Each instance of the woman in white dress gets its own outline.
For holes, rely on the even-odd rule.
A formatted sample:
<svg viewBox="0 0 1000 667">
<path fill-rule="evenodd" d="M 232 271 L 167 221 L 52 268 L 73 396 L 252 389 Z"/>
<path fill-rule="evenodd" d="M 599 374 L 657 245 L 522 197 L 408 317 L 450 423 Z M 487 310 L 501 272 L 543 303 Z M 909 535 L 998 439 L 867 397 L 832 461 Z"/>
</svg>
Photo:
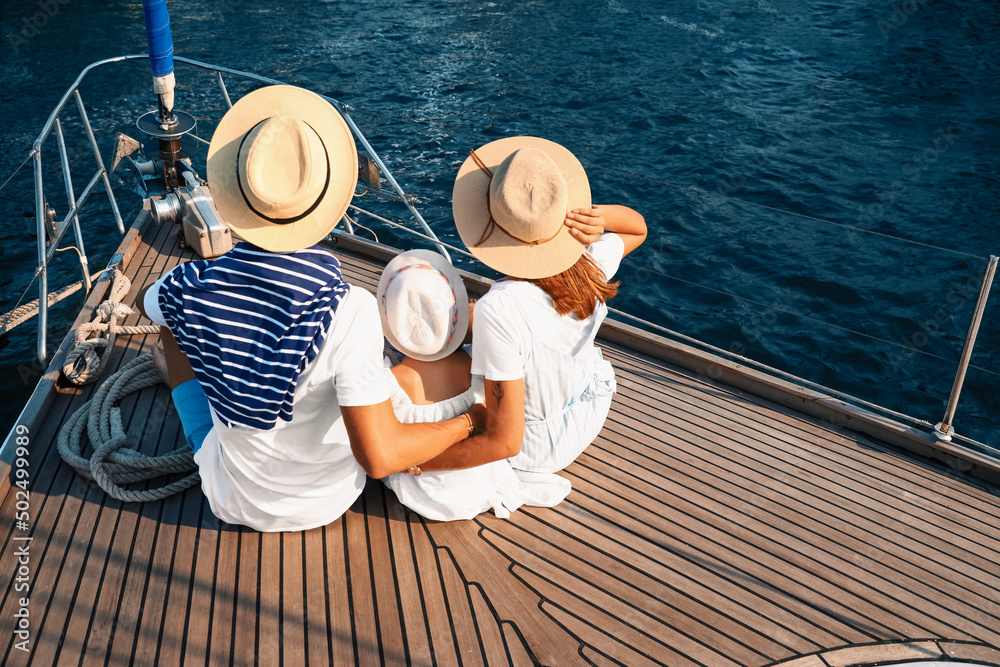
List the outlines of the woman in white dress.
<svg viewBox="0 0 1000 667">
<path fill-rule="evenodd" d="M 494 141 L 473 151 L 458 173 L 453 193 L 453 210 L 458 232 L 471 253 L 487 265 L 505 275 L 475 304 L 471 373 L 484 376 L 488 422 L 487 431 L 460 444 L 449 457 L 466 456 L 471 463 L 503 456 L 518 470 L 548 474 L 565 468 L 596 438 L 608 414 L 615 385 L 613 370 L 593 342 L 607 311 L 606 301 L 617 292 L 617 283 L 609 283 L 624 256 L 639 246 L 647 235 L 642 215 L 625 206 L 593 206 L 585 170 L 566 148 L 541 138 L 514 137 Z"/>
</svg>

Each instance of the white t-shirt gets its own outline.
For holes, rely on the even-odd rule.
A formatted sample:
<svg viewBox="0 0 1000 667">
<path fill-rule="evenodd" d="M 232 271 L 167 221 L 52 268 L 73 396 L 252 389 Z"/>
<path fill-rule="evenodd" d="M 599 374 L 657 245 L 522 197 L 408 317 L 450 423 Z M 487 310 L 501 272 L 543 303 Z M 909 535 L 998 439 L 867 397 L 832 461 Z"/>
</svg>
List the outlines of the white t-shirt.
<svg viewBox="0 0 1000 667">
<path fill-rule="evenodd" d="M 514 469 L 544 472 L 557 471 L 569 464 L 599 431 L 607 412 L 608 399 L 599 409 L 588 405 L 599 394 L 607 398 L 614 389 L 613 372 L 594 344 L 598 330 L 607 313 L 607 306 L 599 303 L 591 316 L 581 321 L 574 313 L 562 317 L 553 306 L 551 297 L 540 288 L 526 281 L 505 280 L 494 283 L 488 293 L 476 303 L 473 324 L 473 353 L 472 372 L 494 381 L 525 380 L 525 436 L 520 454 L 510 460 Z M 611 280 L 618 269 L 624 252 L 624 242 L 618 234 L 606 233 L 585 249 Z"/>
<path fill-rule="evenodd" d="M 516 280 L 503 280 L 494 283 L 488 293 L 476 303 L 473 324 L 473 355 L 472 372 L 494 381 L 514 380 L 524 378 L 527 359 L 536 338 L 554 348 L 562 349 L 574 355 L 593 345 L 599 327 L 607 312 L 605 304 L 600 304 L 589 318 L 580 321 L 574 313 L 563 317 L 555 310 L 550 296 L 532 283 Z M 602 269 L 609 282 L 618 270 L 624 251 L 624 243 L 618 234 L 604 233 L 597 242 L 584 248 Z"/>
<path fill-rule="evenodd" d="M 354 457 L 339 407 L 373 405 L 390 398 L 382 361 L 383 339 L 376 299 L 366 291 L 352 286 L 337 310 L 318 356 L 300 375 L 294 392 L 292 421 L 279 421 L 268 431 L 226 426 L 212 413 L 214 426 L 195 455 L 203 492 L 216 516 L 226 522 L 245 525 L 264 532 L 305 530 L 330 523 L 342 515 L 361 494 L 367 474 Z M 148 318 L 159 324 L 166 325 L 158 304 L 159 280 L 147 293 L 143 305 Z"/>
</svg>

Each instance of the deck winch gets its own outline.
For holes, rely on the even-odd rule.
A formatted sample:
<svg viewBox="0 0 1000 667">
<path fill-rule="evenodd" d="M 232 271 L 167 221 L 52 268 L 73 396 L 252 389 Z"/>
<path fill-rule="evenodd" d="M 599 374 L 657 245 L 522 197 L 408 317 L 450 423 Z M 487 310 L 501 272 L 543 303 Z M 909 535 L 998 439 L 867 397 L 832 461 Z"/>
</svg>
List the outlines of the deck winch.
<svg viewBox="0 0 1000 667">
<path fill-rule="evenodd" d="M 188 185 L 176 188 L 160 199 L 152 201 L 152 215 L 158 221 L 181 221 L 185 243 L 203 258 L 216 257 L 233 248 L 233 242 L 229 226 L 223 222 L 216 209 L 210 191 L 191 170 L 184 170 L 181 174 Z"/>
</svg>

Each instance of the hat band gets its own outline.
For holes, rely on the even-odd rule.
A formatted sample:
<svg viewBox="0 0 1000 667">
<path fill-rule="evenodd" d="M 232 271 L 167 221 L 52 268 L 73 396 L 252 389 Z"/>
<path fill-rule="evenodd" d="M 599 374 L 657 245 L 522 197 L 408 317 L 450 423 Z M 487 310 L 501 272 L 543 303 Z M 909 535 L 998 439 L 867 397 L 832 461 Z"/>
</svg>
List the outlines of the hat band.
<svg viewBox="0 0 1000 667">
<path fill-rule="evenodd" d="M 411 264 L 399 268 L 391 278 L 386 282 L 382 298 L 382 306 L 384 310 L 387 309 L 385 301 L 390 286 L 395 279 L 403 272 L 410 269 L 419 269 L 431 271 L 445 282 L 451 292 L 453 304 L 455 308 L 455 313 L 450 324 L 449 330 L 449 334 L 445 343 L 444 347 L 448 346 L 454 338 L 457 328 L 458 319 L 457 296 L 446 276 L 435 268 L 433 266 L 421 264 Z"/>
<path fill-rule="evenodd" d="M 548 242 L 556 238 L 562 230 L 561 226 L 550 238 L 539 240 L 524 240 L 515 235 L 497 221 L 496 221 L 491 212 L 490 193 L 490 187 L 486 187 L 486 193 L 487 205 L 490 216 L 487 225 L 482 234 L 479 240 L 473 247 L 478 247 L 484 243 L 492 234 L 495 229 L 498 228 L 510 237 L 519 242 L 528 245 L 540 245 Z M 481 170 L 485 172 L 492 182 L 493 174 L 477 154 L 474 149 L 470 149 L 471 156 Z"/>
<path fill-rule="evenodd" d="M 323 187 L 313 204 L 302 214 L 288 218 L 277 218 L 266 215 L 257 210 L 247 197 L 243 188 L 240 167 L 240 156 L 245 142 L 253 130 L 271 118 L 265 118 L 248 130 L 244 135 L 236 152 L 236 162 L 237 182 L 241 196 L 250 210 L 260 217 L 270 222 L 281 225 L 295 223 L 305 218 L 314 212 L 323 200 L 329 186 L 331 173 L 329 155 L 322 138 L 310 124 L 302 122 L 311 129 L 319 140 L 327 156 L 326 163 L 326 175 Z"/>
</svg>

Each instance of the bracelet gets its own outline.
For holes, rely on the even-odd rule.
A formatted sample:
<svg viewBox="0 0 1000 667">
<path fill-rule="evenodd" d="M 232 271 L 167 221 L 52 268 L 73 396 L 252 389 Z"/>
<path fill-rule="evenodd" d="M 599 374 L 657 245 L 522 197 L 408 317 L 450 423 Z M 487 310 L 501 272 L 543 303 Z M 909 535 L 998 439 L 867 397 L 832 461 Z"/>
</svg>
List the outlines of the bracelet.
<svg viewBox="0 0 1000 667">
<path fill-rule="evenodd" d="M 466 437 L 468 437 L 472 435 L 475 429 L 475 424 L 473 418 L 466 412 L 465 415 L 469 420 L 468 433 Z"/>
</svg>

